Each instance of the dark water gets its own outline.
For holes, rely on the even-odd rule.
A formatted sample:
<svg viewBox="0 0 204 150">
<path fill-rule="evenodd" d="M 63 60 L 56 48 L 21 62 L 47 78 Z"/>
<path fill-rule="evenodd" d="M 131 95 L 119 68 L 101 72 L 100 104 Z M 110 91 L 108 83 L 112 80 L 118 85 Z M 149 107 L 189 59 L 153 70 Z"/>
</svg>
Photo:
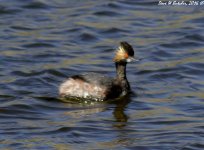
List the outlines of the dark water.
<svg viewBox="0 0 204 150">
<path fill-rule="evenodd" d="M 157 6 L 158 1 L 128 0 L 99 0 L 95 1 L 89 0 L 68 0 L 0 0 L 0 7 L 0 138 L 0 149 L 53 149 L 60 150 L 71 149 L 76 150 L 83 149 L 92 150 L 90 149 L 104 150 L 108 149 L 121 150 L 125 149 L 130 150 L 155 150 L 162 149 L 169 150 L 176 149 L 191 150 L 204 149 L 204 42 L 204 17 L 203 12 L 204 6 Z M 128 78 L 135 94 L 117 102 L 89 104 L 77 104 L 60 102 L 57 98 L 58 85 L 68 76 L 89 71 L 100 72 L 114 77 L 115 72 L 114 65 L 112 61 L 114 50 L 118 45 L 119 41 L 127 41 L 132 44 L 136 52 L 136 56 L 143 60 L 139 62 L 128 65 Z"/>
</svg>

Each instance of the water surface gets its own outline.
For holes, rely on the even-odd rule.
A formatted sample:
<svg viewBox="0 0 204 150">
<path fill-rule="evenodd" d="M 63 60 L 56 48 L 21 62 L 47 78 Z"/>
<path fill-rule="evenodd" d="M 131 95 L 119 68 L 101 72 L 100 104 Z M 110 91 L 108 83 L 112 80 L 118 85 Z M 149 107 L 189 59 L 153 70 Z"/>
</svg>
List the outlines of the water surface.
<svg viewBox="0 0 204 150">
<path fill-rule="evenodd" d="M 91 149 L 140 150 L 145 149 L 164 150 L 180 149 L 191 150 L 204 149 L 204 76 L 204 39 L 203 6 L 158 6 L 156 1 L 148 0 L 144 1 L 120 0 L 77 1 L 37 0 L 1 0 L 0 5 L 0 100 L 0 149 L 55 149 L 59 150 L 68 149 Z M 128 41 L 134 47 L 136 56 L 142 60 L 140 62 L 129 64 L 127 69 L 128 73 L 128 78 L 134 94 L 119 101 L 108 103 L 82 104 L 65 103 L 58 100 L 58 85 L 69 76 L 83 72 L 95 71 L 112 76 L 116 75 L 113 60 L 114 51 L 120 41 Z"/>
</svg>

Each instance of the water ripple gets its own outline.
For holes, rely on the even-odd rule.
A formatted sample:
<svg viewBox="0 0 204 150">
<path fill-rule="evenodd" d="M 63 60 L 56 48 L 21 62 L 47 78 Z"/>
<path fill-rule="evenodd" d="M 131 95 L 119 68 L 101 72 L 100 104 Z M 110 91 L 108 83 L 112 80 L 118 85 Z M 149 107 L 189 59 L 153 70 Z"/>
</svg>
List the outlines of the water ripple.
<svg viewBox="0 0 204 150">
<path fill-rule="evenodd" d="M 24 45 L 22 46 L 26 48 L 30 48 L 43 47 L 54 47 L 54 45 L 49 43 L 42 43 L 36 42 L 38 43 L 33 43 Z"/>
<path fill-rule="evenodd" d="M 28 3 L 28 4 L 23 6 L 23 8 L 32 9 L 46 9 L 51 7 L 46 4 L 42 2 L 30 2 L 32 3 Z"/>
<path fill-rule="evenodd" d="M 80 35 L 80 40 L 85 42 L 92 41 L 96 41 L 97 39 L 98 38 L 93 35 L 88 33 L 84 33 Z"/>
<path fill-rule="evenodd" d="M 99 16 L 107 16 L 109 17 L 112 16 L 110 17 L 119 16 L 122 14 L 111 11 L 98 11 L 100 12 L 95 12 L 94 15 Z"/>
<path fill-rule="evenodd" d="M 7 8 L 3 6 L 0 6 L 0 15 L 4 15 L 9 14 L 7 15 L 11 14 L 15 14 L 21 12 L 21 10 L 19 9 L 13 9 Z"/>
</svg>

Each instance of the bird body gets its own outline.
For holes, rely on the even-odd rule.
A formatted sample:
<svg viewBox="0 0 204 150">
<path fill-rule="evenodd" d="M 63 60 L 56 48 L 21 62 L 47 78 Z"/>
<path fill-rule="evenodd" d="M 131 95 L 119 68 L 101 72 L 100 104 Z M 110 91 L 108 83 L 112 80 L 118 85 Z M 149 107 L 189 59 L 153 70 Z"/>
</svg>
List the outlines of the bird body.
<svg viewBox="0 0 204 150">
<path fill-rule="evenodd" d="M 80 75 L 76 75 L 69 77 L 66 81 L 62 83 L 59 89 L 59 91 L 60 97 L 65 98 L 80 98 L 93 100 L 98 101 L 103 101 L 105 100 L 117 98 L 128 94 L 130 90 L 130 86 L 128 81 L 126 77 L 126 64 L 131 61 L 133 56 L 134 56 L 134 51 L 132 47 L 126 42 L 121 42 L 114 59 L 117 73 L 115 78 L 109 77 L 102 74 L 92 72 L 90 73 L 85 73 Z"/>
</svg>

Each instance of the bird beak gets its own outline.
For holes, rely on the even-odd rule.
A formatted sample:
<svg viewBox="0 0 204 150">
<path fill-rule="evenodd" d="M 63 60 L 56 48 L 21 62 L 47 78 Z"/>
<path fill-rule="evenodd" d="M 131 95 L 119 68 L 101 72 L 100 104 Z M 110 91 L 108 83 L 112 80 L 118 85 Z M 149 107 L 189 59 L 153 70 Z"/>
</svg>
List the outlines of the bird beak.
<svg viewBox="0 0 204 150">
<path fill-rule="evenodd" d="M 133 62 L 131 61 L 135 62 L 140 61 L 140 59 L 136 59 L 133 57 L 129 57 L 127 60 L 127 62 Z"/>
</svg>

